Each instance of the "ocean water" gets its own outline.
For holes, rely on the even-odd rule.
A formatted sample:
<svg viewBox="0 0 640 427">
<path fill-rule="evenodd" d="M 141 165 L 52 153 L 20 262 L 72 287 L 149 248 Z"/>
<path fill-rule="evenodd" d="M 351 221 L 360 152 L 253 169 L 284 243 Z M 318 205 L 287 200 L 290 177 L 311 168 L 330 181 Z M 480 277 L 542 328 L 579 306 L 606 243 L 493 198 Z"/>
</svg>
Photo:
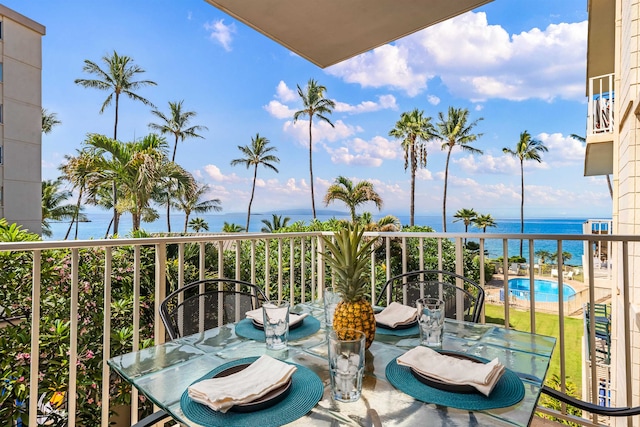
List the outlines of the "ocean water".
<svg viewBox="0 0 640 427">
<path fill-rule="evenodd" d="M 571 219 L 559 218 L 538 218 L 534 219 L 525 219 L 525 234 L 582 234 L 582 227 L 586 219 L 580 218 Z M 87 213 L 90 222 L 80 223 L 78 227 L 78 239 L 100 239 L 104 237 L 111 218 L 111 213 Z M 225 214 L 216 214 L 198 215 L 208 223 L 210 232 L 220 232 L 225 222 L 238 224 L 244 227 L 246 223 L 246 213 L 229 213 Z M 564 261 L 570 265 L 581 265 L 584 251 L 583 242 L 564 240 L 562 250 L 571 254 L 571 259 Z M 487 233 L 513 234 L 520 232 L 520 219 L 500 219 L 496 220 L 497 227 L 487 229 Z M 442 230 L 442 220 L 440 216 L 415 216 L 415 225 L 430 226 L 437 232 Z M 272 217 L 271 213 L 252 213 L 249 231 L 258 233 L 264 225 L 261 220 L 271 221 Z M 143 223 L 142 228 L 148 232 L 167 232 L 167 218 L 163 216 L 151 223 Z M 44 240 L 63 240 L 68 228 L 69 223 L 51 223 L 53 236 Z M 486 240 L 485 245 L 490 257 L 494 258 L 502 255 L 502 240 Z M 284 217 L 290 217 L 289 223 L 301 220 L 308 224 L 312 218 L 312 214 L 295 212 L 277 212 Z M 543 250 L 553 253 L 557 251 L 557 241 L 536 241 L 534 251 Z M 171 227 L 174 232 L 182 231 L 184 227 L 184 215 L 180 213 L 171 214 Z M 120 222 L 120 235 L 125 238 L 131 230 L 132 224 L 130 215 L 123 215 Z M 320 213 L 316 216 L 321 222 L 333 218 L 348 219 L 350 215 L 331 213 Z M 448 232 L 464 232 L 464 223 L 449 221 L 447 225 Z M 519 255 L 519 240 L 510 240 L 508 248 L 509 256 Z M 409 223 L 409 215 L 396 215 L 404 225 Z M 482 235 L 482 230 L 470 225 L 468 232 Z M 527 258 L 528 252 L 528 242 L 524 241 L 523 255 Z M 74 239 L 75 231 L 75 224 L 69 238 Z M 375 221 L 384 215 L 374 215 Z"/>
</svg>

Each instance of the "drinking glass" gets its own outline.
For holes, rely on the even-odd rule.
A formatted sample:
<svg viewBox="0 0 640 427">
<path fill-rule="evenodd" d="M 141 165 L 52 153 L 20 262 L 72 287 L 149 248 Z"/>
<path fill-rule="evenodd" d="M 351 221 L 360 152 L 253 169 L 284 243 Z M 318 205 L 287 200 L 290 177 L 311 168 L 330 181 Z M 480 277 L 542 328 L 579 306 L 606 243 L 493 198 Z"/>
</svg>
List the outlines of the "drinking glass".
<svg viewBox="0 0 640 427">
<path fill-rule="evenodd" d="M 416 301 L 421 344 L 430 347 L 441 347 L 444 327 L 445 309 L 445 305 L 443 299 L 431 298 L 423 298 Z"/>
<path fill-rule="evenodd" d="M 339 293 L 325 289 L 323 293 L 323 297 L 325 317 L 325 323 L 327 327 L 332 327 L 335 310 L 338 303 L 342 301 L 341 295 Z"/>
<path fill-rule="evenodd" d="M 365 347 L 365 336 L 363 332 L 352 329 L 331 330 L 328 337 L 328 349 L 330 373 L 331 389 L 332 397 L 336 400 L 344 402 L 352 402 L 356 401 L 360 398 L 362 387 L 362 380 L 364 369 Z"/>
<path fill-rule="evenodd" d="M 281 350 L 287 348 L 289 327 L 289 302 L 285 301 L 274 302 L 265 302 L 262 307 L 263 309 L 263 324 L 267 349 L 272 350 Z"/>
</svg>

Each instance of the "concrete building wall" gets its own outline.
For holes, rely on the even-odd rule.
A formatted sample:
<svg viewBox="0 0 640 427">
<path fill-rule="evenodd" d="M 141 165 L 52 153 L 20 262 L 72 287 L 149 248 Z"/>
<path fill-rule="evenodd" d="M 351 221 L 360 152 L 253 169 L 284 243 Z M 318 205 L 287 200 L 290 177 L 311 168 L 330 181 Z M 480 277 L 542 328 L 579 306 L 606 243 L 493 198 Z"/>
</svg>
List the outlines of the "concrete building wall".
<svg viewBox="0 0 640 427">
<path fill-rule="evenodd" d="M 0 165 L 0 187 L 2 194 L 0 205 L 0 217 L 6 218 L 9 223 L 18 223 L 33 232 L 41 233 L 41 108 L 42 37 L 45 33 L 45 27 L 1 5 L 0 5 L 1 32 L 0 37 L 0 61 L 2 65 L 2 76 L 0 87 L 1 122 L 0 127 L 0 146 L 2 150 L 2 165 Z"/>
<path fill-rule="evenodd" d="M 640 121 L 637 110 L 640 99 L 640 25 L 639 16 L 640 0 L 616 0 L 615 100 L 615 116 L 618 120 L 614 136 L 614 161 L 613 166 L 614 176 L 613 227 L 614 233 L 635 235 L 640 234 Z M 629 286 L 629 300 L 631 307 L 625 307 L 622 262 L 618 262 L 614 267 L 612 298 L 612 312 L 617 314 L 612 319 L 613 334 L 613 385 L 617 406 L 626 406 L 627 396 L 631 395 L 634 406 L 640 405 L 640 328 L 636 320 L 632 307 L 640 306 L 640 245 L 630 244 L 628 248 Z M 631 310 L 631 330 L 629 331 L 631 363 L 631 373 L 625 370 L 625 331 L 622 313 L 626 310 Z M 613 259 L 622 260 L 623 255 L 621 247 L 615 247 Z M 626 425 L 626 419 L 615 420 L 616 425 Z M 631 381 L 631 389 L 627 391 L 626 386 L 628 377 Z"/>
</svg>

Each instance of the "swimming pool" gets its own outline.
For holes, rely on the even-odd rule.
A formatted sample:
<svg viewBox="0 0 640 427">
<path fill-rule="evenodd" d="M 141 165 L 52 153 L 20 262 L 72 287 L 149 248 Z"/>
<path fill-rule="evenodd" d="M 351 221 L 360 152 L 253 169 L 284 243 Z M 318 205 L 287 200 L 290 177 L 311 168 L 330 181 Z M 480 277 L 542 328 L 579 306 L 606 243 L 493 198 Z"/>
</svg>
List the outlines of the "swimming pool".
<svg viewBox="0 0 640 427">
<path fill-rule="evenodd" d="M 535 295 L 535 300 L 539 302 L 558 302 L 558 283 L 553 281 L 539 279 L 535 279 L 534 283 Z M 513 278 L 508 281 L 509 290 L 510 294 L 516 297 L 516 298 L 530 300 L 530 282 L 528 278 Z M 576 294 L 575 290 L 570 286 L 564 283 L 563 288 L 563 301 L 567 301 Z"/>
</svg>

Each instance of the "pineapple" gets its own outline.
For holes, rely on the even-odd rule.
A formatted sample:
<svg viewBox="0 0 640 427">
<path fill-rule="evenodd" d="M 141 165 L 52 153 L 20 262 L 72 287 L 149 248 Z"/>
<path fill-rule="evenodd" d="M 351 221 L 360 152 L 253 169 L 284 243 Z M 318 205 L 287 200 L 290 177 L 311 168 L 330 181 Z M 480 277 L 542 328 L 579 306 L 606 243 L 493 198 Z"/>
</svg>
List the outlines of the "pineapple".
<svg viewBox="0 0 640 427">
<path fill-rule="evenodd" d="M 336 331 L 347 328 L 362 331 L 366 337 L 366 349 L 370 346 L 374 340 L 376 325 L 373 310 L 370 302 L 366 299 L 369 276 L 367 268 L 374 240 L 364 243 L 362 239 L 364 230 L 355 224 L 347 227 L 336 233 L 336 240 L 334 244 L 329 237 L 323 237 L 326 246 L 325 261 L 333 270 L 336 281 L 335 286 L 336 290 L 342 297 L 343 301 L 338 304 L 335 311 L 333 321 L 333 327 Z M 353 338 L 345 335 L 341 339 Z"/>
</svg>

